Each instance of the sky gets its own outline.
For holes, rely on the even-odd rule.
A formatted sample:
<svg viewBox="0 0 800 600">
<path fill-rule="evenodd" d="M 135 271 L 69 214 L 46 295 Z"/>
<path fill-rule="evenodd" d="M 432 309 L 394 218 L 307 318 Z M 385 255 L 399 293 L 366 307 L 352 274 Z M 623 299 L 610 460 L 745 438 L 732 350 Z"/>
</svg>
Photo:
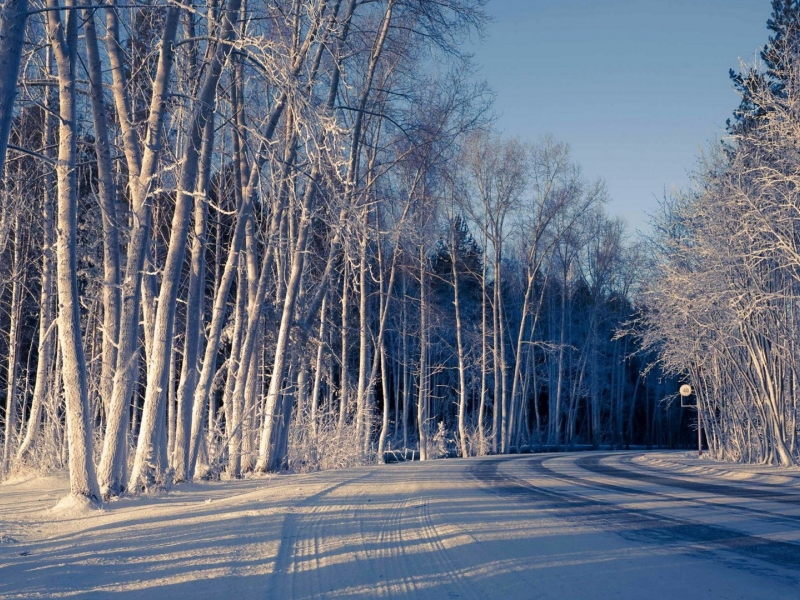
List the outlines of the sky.
<svg viewBox="0 0 800 600">
<path fill-rule="evenodd" d="M 771 12 L 770 0 L 489 0 L 486 9 L 493 19 L 484 38 L 469 45 L 478 67 L 495 94 L 496 127 L 506 135 L 534 142 L 546 133 L 570 144 L 574 158 L 588 179 L 605 179 L 610 197 L 607 212 L 625 218 L 631 230 L 648 230 L 649 217 L 666 191 L 687 186 L 701 150 L 725 135 L 725 122 L 738 105 L 738 96 L 731 86 L 728 69 L 738 69 L 741 60 L 751 64 L 769 37 L 766 22 Z"/>
</svg>

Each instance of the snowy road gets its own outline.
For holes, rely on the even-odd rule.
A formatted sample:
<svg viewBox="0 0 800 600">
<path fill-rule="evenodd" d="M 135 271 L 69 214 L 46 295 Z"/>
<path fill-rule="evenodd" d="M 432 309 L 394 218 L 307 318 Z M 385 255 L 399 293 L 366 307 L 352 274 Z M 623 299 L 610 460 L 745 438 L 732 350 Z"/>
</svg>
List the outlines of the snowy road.
<svg viewBox="0 0 800 600">
<path fill-rule="evenodd" d="M 0 598 L 71 597 L 290 599 L 333 598 L 601 599 L 800 598 L 800 471 L 721 465 L 675 453 L 584 453 L 438 461 L 179 487 L 165 497 L 124 500 L 107 505 L 104 511 L 48 510 L 64 492 L 62 481 L 53 479 L 8 483 L 0 486 Z"/>
</svg>

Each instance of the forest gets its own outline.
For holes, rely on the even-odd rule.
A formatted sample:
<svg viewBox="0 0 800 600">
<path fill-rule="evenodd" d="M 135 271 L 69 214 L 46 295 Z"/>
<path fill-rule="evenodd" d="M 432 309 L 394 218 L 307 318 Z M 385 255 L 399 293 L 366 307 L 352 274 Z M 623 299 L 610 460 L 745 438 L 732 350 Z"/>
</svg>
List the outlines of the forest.
<svg viewBox="0 0 800 600">
<path fill-rule="evenodd" d="M 676 388 L 690 382 L 710 455 L 724 460 L 792 465 L 800 460 L 797 438 L 800 196 L 797 189 L 800 125 L 800 2 L 775 0 L 762 62 L 730 75 L 743 100 L 727 127 L 730 135 L 701 158 L 692 188 L 666 196 L 649 234 L 636 236 L 605 210 L 606 185 L 584 176 L 567 143 L 548 137 L 530 142 L 492 130 L 492 96 L 464 47 L 488 23 L 483 0 L 236 0 L 120 2 L 5 0 L 0 15 L 0 55 L 6 60 L 0 83 L 0 411 L 3 477 L 25 468 L 69 470 L 72 493 L 98 500 L 167 488 L 177 482 L 289 470 L 295 472 L 401 460 L 586 448 L 689 447 L 697 441 L 698 412 L 681 407 Z"/>
</svg>

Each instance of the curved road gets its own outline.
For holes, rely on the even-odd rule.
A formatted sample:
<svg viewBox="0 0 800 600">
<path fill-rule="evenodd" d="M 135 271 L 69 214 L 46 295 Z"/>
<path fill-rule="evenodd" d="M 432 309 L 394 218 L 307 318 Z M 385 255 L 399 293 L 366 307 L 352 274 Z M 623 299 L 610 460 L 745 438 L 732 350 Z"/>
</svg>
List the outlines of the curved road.
<svg viewBox="0 0 800 600">
<path fill-rule="evenodd" d="M 280 597 L 303 598 L 344 597 L 449 598 L 625 598 L 636 599 L 755 598 L 800 599 L 800 489 L 794 486 L 745 483 L 654 468 L 634 453 L 591 453 L 496 457 L 408 464 L 370 471 L 310 500 L 314 512 L 285 526 L 283 552 L 269 585 Z"/>
<path fill-rule="evenodd" d="M 530 455 L 435 461 L 177 487 L 169 495 L 147 499 L 128 499 L 109 505 L 102 511 L 54 514 L 42 500 L 65 493 L 36 481 L 0 485 L 0 598 L 63 597 L 92 598 L 191 598 L 277 599 L 355 598 L 551 600 L 593 599 L 800 599 L 800 472 L 716 465 L 690 458 L 688 454 L 628 452 Z"/>
</svg>

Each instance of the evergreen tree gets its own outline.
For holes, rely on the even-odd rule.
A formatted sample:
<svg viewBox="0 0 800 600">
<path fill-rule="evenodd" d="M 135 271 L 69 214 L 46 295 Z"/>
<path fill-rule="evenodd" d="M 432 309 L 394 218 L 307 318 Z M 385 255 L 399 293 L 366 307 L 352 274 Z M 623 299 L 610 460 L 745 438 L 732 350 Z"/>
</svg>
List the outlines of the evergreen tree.
<svg viewBox="0 0 800 600">
<path fill-rule="evenodd" d="M 772 0 L 772 16 L 767 20 L 767 29 L 773 33 L 759 54 L 765 66 L 763 72 L 753 67 L 744 72 L 728 71 L 735 89 L 741 94 L 741 103 L 734 112 L 733 119 L 726 120 L 728 131 L 733 134 L 741 133 L 749 129 L 755 120 L 763 117 L 768 109 L 756 100 L 758 93 L 767 90 L 777 99 L 785 97 L 785 87 L 791 63 L 789 57 L 796 56 L 800 48 L 800 0 Z"/>
</svg>

